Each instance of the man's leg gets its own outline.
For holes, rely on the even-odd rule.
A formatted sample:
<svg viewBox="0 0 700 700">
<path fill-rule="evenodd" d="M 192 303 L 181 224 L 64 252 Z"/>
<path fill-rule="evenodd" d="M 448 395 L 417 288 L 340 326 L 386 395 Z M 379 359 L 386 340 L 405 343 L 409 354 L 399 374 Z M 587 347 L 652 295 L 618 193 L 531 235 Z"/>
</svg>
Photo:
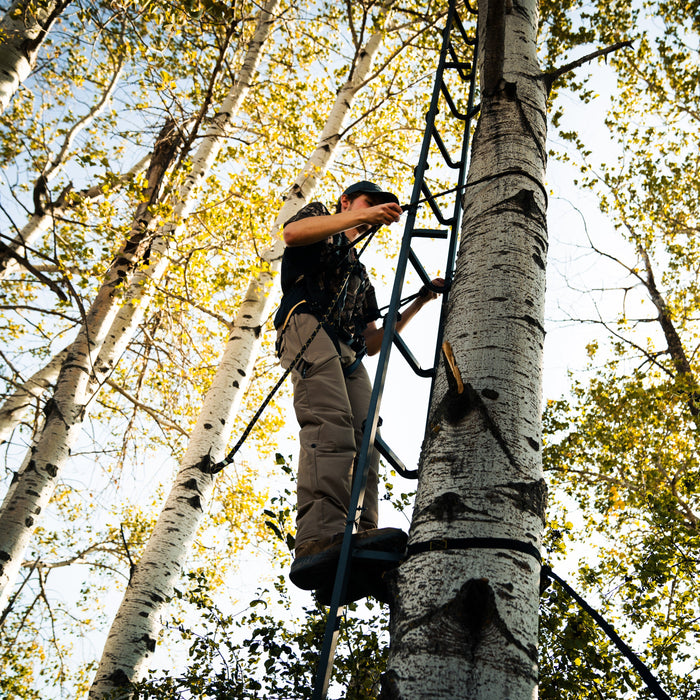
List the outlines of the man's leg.
<svg viewBox="0 0 700 700">
<path fill-rule="evenodd" d="M 324 540 L 342 532 L 345 528 L 351 485 L 351 473 L 355 450 L 355 436 L 352 412 L 337 350 L 325 331 L 321 330 L 304 354 L 302 364 L 292 371 L 294 391 L 294 407 L 300 427 L 300 445 L 297 496 L 297 526 L 296 547 L 314 540 Z M 295 314 L 290 320 L 283 336 L 281 361 L 283 366 L 288 366 L 318 325 L 316 318 L 308 314 Z"/>
<path fill-rule="evenodd" d="M 353 425 L 357 449 L 359 452 L 363 436 L 363 425 L 367 417 L 372 391 L 372 387 L 368 372 L 361 363 L 357 368 L 346 380 L 347 392 L 352 409 Z M 361 515 L 358 530 L 369 530 L 377 527 L 378 517 L 378 477 L 379 455 L 377 450 L 373 449 L 371 454 L 370 465 Z"/>
</svg>

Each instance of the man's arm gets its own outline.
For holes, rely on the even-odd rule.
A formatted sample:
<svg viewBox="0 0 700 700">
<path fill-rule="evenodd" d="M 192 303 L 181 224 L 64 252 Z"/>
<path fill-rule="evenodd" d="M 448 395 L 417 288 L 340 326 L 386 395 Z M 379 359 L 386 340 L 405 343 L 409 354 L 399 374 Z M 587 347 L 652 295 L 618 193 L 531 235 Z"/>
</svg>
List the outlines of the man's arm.
<svg viewBox="0 0 700 700">
<path fill-rule="evenodd" d="M 366 208 L 351 209 L 340 213 L 327 216 L 316 216 L 308 217 L 294 221 L 286 225 L 283 230 L 283 236 L 285 244 L 290 247 L 309 245 L 325 239 L 337 233 L 364 226 L 372 226 L 378 224 L 387 225 L 399 220 L 402 213 L 401 207 L 393 202 L 389 202 Z"/>
<path fill-rule="evenodd" d="M 438 296 L 436 293 L 424 286 L 425 291 L 412 302 L 400 315 L 401 316 L 396 325 L 396 330 L 400 332 L 424 305 Z M 363 332 L 368 355 L 374 355 L 380 351 L 383 338 L 384 327 L 377 327 L 376 322 L 371 322 Z M 436 278 L 431 281 L 437 286 L 441 286 L 445 283 L 443 278 Z"/>
</svg>

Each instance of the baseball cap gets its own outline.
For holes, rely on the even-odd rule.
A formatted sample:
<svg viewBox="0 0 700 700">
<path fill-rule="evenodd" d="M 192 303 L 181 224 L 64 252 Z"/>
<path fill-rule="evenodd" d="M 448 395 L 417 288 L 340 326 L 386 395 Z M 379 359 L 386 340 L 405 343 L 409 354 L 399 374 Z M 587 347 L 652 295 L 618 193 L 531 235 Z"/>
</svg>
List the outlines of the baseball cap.
<svg viewBox="0 0 700 700">
<path fill-rule="evenodd" d="M 358 193 L 370 194 L 381 203 L 388 202 L 394 202 L 399 205 L 399 201 L 397 196 L 389 192 L 382 190 L 379 186 L 372 182 L 364 180 L 353 184 L 342 193 L 347 196 Z"/>
</svg>

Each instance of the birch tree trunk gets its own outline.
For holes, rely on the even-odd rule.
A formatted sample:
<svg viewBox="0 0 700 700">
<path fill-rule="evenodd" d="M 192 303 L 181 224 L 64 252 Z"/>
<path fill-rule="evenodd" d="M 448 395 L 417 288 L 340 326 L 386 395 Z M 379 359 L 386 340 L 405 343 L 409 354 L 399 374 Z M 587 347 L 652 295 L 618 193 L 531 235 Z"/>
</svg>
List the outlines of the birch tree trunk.
<svg viewBox="0 0 700 700">
<path fill-rule="evenodd" d="M 68 349 L 66 348 L 55 355 L 45 366 L 17 388 L 13 394 L 9 396 L 0 408 L 0 445 L 8 441 L 13 431 L 28 415 L 35 407 L 40 397 L 57 379 L 62 365 L 68 354 Z"/>
<path fill-rule="evenodd" d="M 174 484 L 141 559 L 136 567 L 110 631 L 90 694 L 90 700 L 100 700 L 123 688 L 123 697 L 130 697 L 129 684 L 138 678 L 144 665 L 155 648 L 159 613 L 169 599 L 213 489 L 214 478 L 207 470 L 210 458 L 218 461 L 222 456 L 259 351 L 262 327 L 277 302 L 277 295 L 271 292 L 272 281 L 279 269 L 284 246 L 278 239 L 262 256 L 268 268 L 251 281 L 244 301 L 237 315 L 221 362 L 207 395 Z M 384 35 L 377 30 L 359 52 L 355 70 L 338 93 L 317 145 L 288 194 L 272 228 L 273 235 L 310 197 L 334 159 L 340 142 L 344 121 L 350 112 L 355 95 L 364 85 Z"/>
<path fill-rule="evenodd" d="M 0 20 L 0 113 L 4 112 L 16 91 L 28 76 L 35 65 L 39 49 L 52 25 L 65 8 L 70 4 L 70 0 L 15 0 L 7 12 Z"/>
<path fill-rule="evenodd" d="M 97 103 L 82 117 L 68 131 L 57 154 L 48 159 L 34 185 L 34 196 L 35 210 L 24 227 L 8 245 L 0 242 L 0 279 L 21 268 L 22 262 L 28 255 L 28 249 L 68 210 L 76 206 L 81 201 L 94 201 L 105 194 L 101 185 L 91 187 L 71 197 L 70 186 L 66 188 L 54 202 L 50 201 L 48 186 L 65 168 L 68 162 L 70 149 L 79 135 L 92 124 L 108 105 L 119 82 L 124 64 L 120 61 L 115 67 L 112 78 Z M 119 176 L 117 184 L 122 184 L 128 181 L 148 163 L 147 157 L 126 173 Z"/>
<path fill-rule="evenodd" d="M 541 465 L 541 369 L 546 249 L 546 89 L 536 60 L 537 2 L 533 0 L 484 0 L 479 3 L 481 112 L 474 138 L 459 255 L 446 318 L 445 339 L 454 353 L 453 369 L 442 361 L 431 402 L 428 426 L 420 460 L 420 479 L 410 534 L 408 558 L 395 573 L 390 652 L 382 699 L 410 699 L 531 700 L 537 694 L 537 633 L 540 566 L 537 559 L 544 522 L 546 491 Z"/>
<path fill-rule="evenodd" d="M 263 45 L 280 0 L 268 0 L 266 7 L 262 10 L 238 79 L 215 117 L 194 158 L 192 167 L 180 191 L 170 224 L 161 227 L 148 237 L 149 264 L 134 271 L 133 266 L 129 268 L 130 277 L 121 268 L 114 271 L 103 286 L 88 315 L 87 331 L 83 330 L 69 350 L 69 356 L 61 371 L 54 396 L 47 404 L 47 416 L 44 431 L 26 458 L 15 478 L 0 510 L 0 522 L 3 534 L 0 544 L 0 609 L 2 609 L 21 564 L 25 550 L 39 514 L 51 498 L 60 470 L 64 465 L 90 402 L 114 368 L 117 360 L 126 348 L 141 320 L 154 282 L 158 281 L 166 271 L 169 262 L 167 252 L 194 204 L 199 187 L 207 176 L 224 142 L 234 116 L 246 94 L 261 58 Z M 114 288 L 120 285 L 122 278 L 130 282 L 124 299 L 120 300 L 113 294 Z M 147 206 L 140 206 L 134 222 L 143 222 Z M 48 423 L 53 418 L 53 427 Z"/>
<path fill-rule="evenodd" d="M 70 346 L 58 377 L 54 394 L 45 406 L 45 424 L 35 444 L 28 452 L 19 471 L 15 476 L 0 510 L 0 610 L 5 605 L 39 515 L 47 505 L 54 491 L 58 475 L 68 458 L 88 406 L 98 387 L 99 376 L 95 368 L 98 355 L 121 303 L 117 291 L 125 285 L 148 249 L 152 239 L 148 230 L 151 219 L 150 208 L 157 200 L 162 182 L 175 152 L 180 133 L 170 121 L 159 135 L 147 175 L 148 184 L 136 212 L 129 237 L 111 265 L 93 303 L 86 314 L 84 324 L 76 339 Z"/>
</svg>

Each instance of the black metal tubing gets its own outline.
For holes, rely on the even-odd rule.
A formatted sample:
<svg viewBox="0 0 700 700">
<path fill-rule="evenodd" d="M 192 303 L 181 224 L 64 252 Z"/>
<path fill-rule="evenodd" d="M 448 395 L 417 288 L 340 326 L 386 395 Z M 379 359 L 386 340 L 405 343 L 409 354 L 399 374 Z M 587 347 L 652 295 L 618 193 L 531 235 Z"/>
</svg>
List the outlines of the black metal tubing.
<svg viewBox="0 0 700 700">
<path fill-rule="evenodd" d="M 431 280 L 410 247 L 415 225 L 417 205 L 408 209 L 404 233 L 396 267 L 395 280 L 383 335 L 363 438 L 357 454 L 357 463 L 344 534 L 330 602 L 330 606 L 311 700 L 325 700 L 327 693 L 343 607 L 339 604 L 346 593 L 353 556 L 352 539 L 362 507 L 369 469 L 369 456 L 375 446 L 382 453 L 393 455 L 393 460 L 400 461 L 377 434 L 379 419 L 379 408 L 386 378 L 389 356 L 395 341 L 396 323 L 408 261 L 412 263 L 422 280 L 432 289 Z M 464 185 L 469 139 L 469 115 L 474 95 L 476 47 L 470 73 L 469 111 L 467 115 L 461 115 L 454 105 L 442 77 L 447 64 L 447 55 L 450 50 L 450 34 L 455 23 L 463 38 L 467 38 L 461 21 L 456 13 L 455 0 L 451 0 L 442 40 L 442 46 L 429 110 L 426 116 L 426 128 L 414 180 L 411 203 L 417 203 L 425 187 L 424 176 L 428 166 L 428 157 L 440 96 L 446 99 L 453 115 L 466 122 L 459 164 L 458 186 Z M 447 294 L 452 279 L 461 210 L 460 197 L 456 196 L 454 215 L 448 221 L 431 206 L 437 218 L 451 229 L 445 276 L 446 282 L 441 312 L 435 367 L 439 358 Z M 427 376 L 435 375 L 432 369 Z"/>
<path fill-rule="evenodd" d="M 455 169 L 459 169 L 460 165 L 459 161 L 453 161 L 449 152 L 448 152 L 443 140 L 434 126 L 433 125 L 432 132 L 432 136 L 434 141 L 438 147 L 443 158 L 445 162 L 450 168 Z"/>
<path fill-rule="evenodd" d="M 396 472 L 404 478 L 414 479 L 418 479 L 418 470 L 409 470 L 378 433 L 375 437 L 375 447 L 382 457 L 386 459 L 389 464 L 393 467 Z"/>
<path fill-rule="evenodd" d="M 432 367 L 428 369 L 423 369 L 402 338 L 399 333 L 395 333 L 393 337 L 394 344 L 416 375 L 426 378 L 434 377 L 435 369 Z"/>
<path fill-rule="evenodd" d="M 413 238 L 432 238 L 447 239 L 449 235 L 449 232 L 444 230 L 438 229 L 423 229 L 415 228 L 412 233 Z"/>
</svg>

